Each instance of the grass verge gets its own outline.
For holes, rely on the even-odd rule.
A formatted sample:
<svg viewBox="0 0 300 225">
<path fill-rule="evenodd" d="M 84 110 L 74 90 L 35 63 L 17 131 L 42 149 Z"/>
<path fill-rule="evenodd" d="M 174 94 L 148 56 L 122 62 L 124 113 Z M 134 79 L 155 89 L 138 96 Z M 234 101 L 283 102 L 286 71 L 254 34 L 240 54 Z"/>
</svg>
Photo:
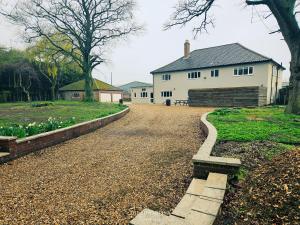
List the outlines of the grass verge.
<svg viewBox="0 0 300 225">
<path fill-rule="evenodd" d="M 264 107 L 260 108 L 248 109 L 243 108 L 229 109 L 219 109 L 209 115 L 208 120 L 218 129 L 218 141 L 235 141 L 239 142 L 260 141 L 271 141 L 279 143 L 294 144 L 300 144 L 300 115 L 294 115 L 284 114 L 284 107 Z"/>
</svg>

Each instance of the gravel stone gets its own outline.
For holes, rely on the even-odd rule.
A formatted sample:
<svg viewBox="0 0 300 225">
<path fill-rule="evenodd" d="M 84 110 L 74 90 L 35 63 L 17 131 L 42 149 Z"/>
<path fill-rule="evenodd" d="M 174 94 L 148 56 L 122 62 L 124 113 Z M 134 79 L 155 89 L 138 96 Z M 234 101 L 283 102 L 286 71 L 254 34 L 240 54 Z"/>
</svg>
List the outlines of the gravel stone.
<svg viewBox="0 0 300 225">
<path fill-rule="evenodd" d="M 130 105 L 131 112 L 122 119 L 94 132 L 27 156 L 0 166 L 0 224 L 122 224 L 126 224 L 146 207 L 164 213 L 170 213 L 183 196 L 191 180 L 192 172 L 192 157 L 198 150 L 204 139 L 199 127 L 200 118 L 202 114 L 213 109 L 205 108 L 169 107 L 158 105 Z"/>
</svg>

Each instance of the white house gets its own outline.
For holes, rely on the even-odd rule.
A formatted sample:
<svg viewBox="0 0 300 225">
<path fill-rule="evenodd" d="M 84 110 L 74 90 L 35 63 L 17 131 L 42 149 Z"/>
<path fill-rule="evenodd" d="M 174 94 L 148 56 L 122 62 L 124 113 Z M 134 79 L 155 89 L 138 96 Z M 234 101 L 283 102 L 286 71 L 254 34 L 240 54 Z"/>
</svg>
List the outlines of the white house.
<svg viewBox="0 0 300 225">
<path fill-rule="evenodd" d="M 168 98 L 174 103 L 175 100 L 186 100 L 189 98 L 188 94 L 189 90 L 194 89 L 223 88 L 254 87 L 265 87 L 266 93 L 265 104 L 270 104 L 275 100 L 275 96 L 282 85 L 282 72 L 285 68 L 281 65 L 270 58 L 264 56 L 245 47 L 238 43 L 229 44 L 225 45 L 201 49 L 190 52 L 190 44 L 187 40 L 184 45 L 184 56 L 169 64 L 151 72 L 153 79 L 154 103 L 164 103 Z"/>
<path fill-rule="evenodd" d="M 131 87 L 131 97 L 132 103 L 140 103 L 144 104 L 148 103 L 152 103 L 154 102 L 153 87 L 151 84 L 143 84 L 145 85 L 140 85 L 136 87 Z"/>
<path fill-rule="evenodd" d="M 132 95 L 131 97 L 132 92 L 131 89 L 134 88 L 143 87 L 147 87 L 151 86 L 152 88 L 152 84 L 147 83 L 138 81 L 134 81 L 120 86 L 117 87 L 123 90 L 123 95 L 124 99 L 130 99 L 131 101 Z"/>
</svg>

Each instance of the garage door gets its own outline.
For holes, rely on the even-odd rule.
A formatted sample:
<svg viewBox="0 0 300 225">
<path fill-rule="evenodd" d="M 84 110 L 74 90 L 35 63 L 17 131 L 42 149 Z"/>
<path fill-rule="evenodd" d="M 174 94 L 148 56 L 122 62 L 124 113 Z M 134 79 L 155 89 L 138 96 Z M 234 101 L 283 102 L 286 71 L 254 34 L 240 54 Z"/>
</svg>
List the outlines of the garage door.
<svg viewBox="0 0 300 225">
<path fill-rule="evenodd" d="M 111 94 L 109 93 L 100 93 L 100 101 L 103 102 L 111 102 Z"/>
<path fill-rule="evenodd" d="M 113 94 L 113 102 L 119 102 L 120 99 L 122 99 L 122 95 L 120 94 Z"/>
</svg>

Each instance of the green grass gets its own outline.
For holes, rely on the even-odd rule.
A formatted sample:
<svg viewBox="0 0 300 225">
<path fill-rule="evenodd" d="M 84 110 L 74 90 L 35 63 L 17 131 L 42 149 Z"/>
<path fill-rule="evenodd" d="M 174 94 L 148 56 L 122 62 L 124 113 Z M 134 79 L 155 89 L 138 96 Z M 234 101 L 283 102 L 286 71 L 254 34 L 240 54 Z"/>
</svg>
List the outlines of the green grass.
<svg viewBox="0 0 300 225">
<path fill-rule="evenodd" d="M 104 117 L 118 112 L 126 108 L 127 107 L 123 105 L 113 104 L 94 102 L 89 103 L 85 102 L 65 101 L 58 101 L 53 103 L 52 103 L 45 107 L 34 107 L 33 108 L 34 104 L 26 103 L 4 103 L 0 104 L 0 127 L 3 131 L 6 127 L 7 128 L 13 127 L 14 129 L 17 127 L 27 126 L 34 123 L 40 124 L 41 123 L 48 123 L 44 126 L 51 126 L 55 123 L 62 124 L 63 127 L 82 122 Z M 53 118 L 55 120 L 49 124 L 49 118 Z M 21 134 L 17 136 L 24 136 L 24 134 Z M 26 136 L 31 136 L 27 134 Z"/>
<path fill-rule="evenodd" d="M 247 108 L 235 109 L 219 109 L 209 115 L 208 120 L 215 126 L 218 131 L 218 141 L 235 141 L 239 142 L 256 141 L 270 141 L 279 143 L 296 144 L 300 144 L 300 116 L 296 115 L 284 114 L 284 107 L 260 107 L 262 108 L 245 109 Z"/>
</svg>

